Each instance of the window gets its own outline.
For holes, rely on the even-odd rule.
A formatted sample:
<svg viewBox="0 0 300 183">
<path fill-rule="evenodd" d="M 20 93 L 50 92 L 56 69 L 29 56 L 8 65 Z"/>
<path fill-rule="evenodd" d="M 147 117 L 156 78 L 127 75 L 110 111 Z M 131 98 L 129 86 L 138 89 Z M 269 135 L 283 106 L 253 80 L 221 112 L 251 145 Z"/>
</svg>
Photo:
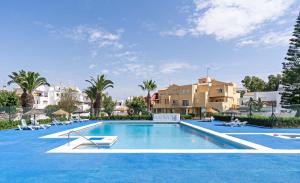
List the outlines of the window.
<svg viewBox="0 0 300 183">
<path fill-rule="evenodd" d="M 223 89 L 219 88 L 218 90 L 217 88 L 217 93 L 223 93 Z"/>
<path fill-rule="evenodd" d="M 182 106 L 189 106 L 189 100 L 182 100 Z"/>
<path fill-rule="evenodd" d="M 165 104 L 169 104 L 169 100 L 167 99 L 165 99 Z"/>
</svg>

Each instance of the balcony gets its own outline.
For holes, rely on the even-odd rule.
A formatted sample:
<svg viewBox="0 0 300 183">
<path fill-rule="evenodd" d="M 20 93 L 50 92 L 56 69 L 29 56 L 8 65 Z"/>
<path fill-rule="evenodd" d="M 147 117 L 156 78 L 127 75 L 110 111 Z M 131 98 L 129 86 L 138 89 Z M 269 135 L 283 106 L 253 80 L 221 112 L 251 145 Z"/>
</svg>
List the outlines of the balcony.
<svg viewBox="0 0 300 183">
<path fill-rule="evenodd" d="M 229 104 L 226 102 L 208 102 L 208 106 L 209 106 L 221 112 L 223 112 L 229 109 L 230 109 L 231 105 L 230 107 Z"/>
</svg>

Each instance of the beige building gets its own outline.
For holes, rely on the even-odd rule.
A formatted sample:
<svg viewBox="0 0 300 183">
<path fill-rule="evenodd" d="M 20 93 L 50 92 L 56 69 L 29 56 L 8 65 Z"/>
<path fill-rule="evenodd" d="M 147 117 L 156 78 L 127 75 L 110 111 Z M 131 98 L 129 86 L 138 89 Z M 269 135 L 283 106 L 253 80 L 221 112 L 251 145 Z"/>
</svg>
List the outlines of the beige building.
<svg viewBox="0 0 300 183">
<path fill-rule="evenodd" d="M 223 112 L 229 109 L 234 109 L 238 108 L 239 102 L 240 94 L 236 92 L 236 85 L 233 83 L 228 83 L 219 81 L 206 77 L 198 80 L 198 84 L 185 85 L 181 85 L 181 86 L 173 84 L 167 88 L 159 90 L 157 97 L 154 103 L 153 110 L 154 113 L 170 113 L 193 114 L 198 114 L 205 111 L 205 109 L 211 108 L 219 112 Z"/>
</svg>

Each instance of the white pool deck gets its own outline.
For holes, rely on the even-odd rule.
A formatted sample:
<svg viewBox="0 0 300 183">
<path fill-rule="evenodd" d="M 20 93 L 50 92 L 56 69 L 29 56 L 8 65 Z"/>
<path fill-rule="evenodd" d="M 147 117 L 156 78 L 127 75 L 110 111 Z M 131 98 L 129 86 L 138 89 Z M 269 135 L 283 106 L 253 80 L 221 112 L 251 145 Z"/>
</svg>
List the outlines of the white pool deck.
<svg viewBox="0 0 300 183">
<path fill-rule="evenodd" d="M 112 144 L 117 141 L 117 136 L 86 136 L 82 137 L 77 135 L 70 135 L 70 138 L 75 139 L 63 145 L 53 149 L 46 152 L 48 153 L 177 153 L 181 154 L 188 153 L 251 153 L 256 153 L 287 154 L 300 154 L 300 149 L 274 149 L 258 144 L 244 140 L 231 136 L 236 134 L 240 135 L 244 135 L 259 134 L 272 136 L 276 135 L 276 137 L 283 138 L 289 138 L 281 135 L 286 134 L 290 135 L 295 133 L 239 133 L 222 133 L 181 121 L 179 123 L 190 127 L 224 139 L 252 148 L 253 149 L 99 149 L 94 148 L 88 149 L 89 148 L 83 149 L 77 148 L 78 146 L 92 143 L 85 139 L 86 138 L 93 138 L 91 137 L 103 138 L 102 143 L 108 143 Z M 56 133 L 40 137 L 44 139 L 51 138 L 68 138 L 68 133 L 75 131 L 78 131 L 100 125 L 104 123 L 100 121 L 95 123 L 76 128 L 71 129 Z M 148 124 L 152 122 L 147 121 Z M 144 121 L 140 123 L 145 123 Z M 156 121 L 152 123 L 157 123 Z M 178 123 L 177 121 L 173 123 Z"/>
</svg>

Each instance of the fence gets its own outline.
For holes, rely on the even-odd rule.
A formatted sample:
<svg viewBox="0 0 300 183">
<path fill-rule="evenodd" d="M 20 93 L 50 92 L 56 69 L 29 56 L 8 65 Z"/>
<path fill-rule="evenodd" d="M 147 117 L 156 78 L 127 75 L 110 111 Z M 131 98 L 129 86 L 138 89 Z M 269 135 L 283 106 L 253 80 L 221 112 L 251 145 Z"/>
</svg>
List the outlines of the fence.
<svg viewBox="0 0 300 183">
<path fill-rule="evenodd" d="M 26 108 L 19 107 L 13 106 L 0 106 L 0 122 L 3 121 L 18 121 L 22 119 L 23 118 L 28 119 L 33 117 L 38 120 L 45 119 L 53 118 L 55 117 L 52 113 L 58 110 L 59 108 L 38 109 Z M 109 116 L 115 114 L 115 111 L 113 111 L 109 114 L 108 114 L 102 109 L 100 113 L 100 109 L 96 109 L 92 108 L 92 109 L 83 110 L 77 109 L 73 109 L 71 115 L 72 116 L 79 116 L 82 118 L 88 118 L 91 116 L 96 118 L 101 116 Z M 127 115 L 127 111 L 126 111 L 121 114 L 118 113 L 117 115 Z M 65 115 L 65 117 L 69 117 L 69 115 Z"/>
<path fill-rule="evenodd" d="M 19 108 L 15 106 L 4 106 L 0 107 L 0 120 L 5 120 L 12 121 L 19 120 L 21 119 L 22 109 Z"/>
<path fill-rule="evenodd" d="M 274 117 L 292 117 L 299 116 L 300 106 L 300 105 L 296 104 L 297 105 L 291 105 L 286 108 L 284 108 L 280 106 L 263 106 L 259 108 L 251 106 L 241 107 L 236 112 L 238 116 L 246 116 L 244 115 L 255 116 Z M 230 115 L 230 112 L 229 113 Z"/>
</svg>

